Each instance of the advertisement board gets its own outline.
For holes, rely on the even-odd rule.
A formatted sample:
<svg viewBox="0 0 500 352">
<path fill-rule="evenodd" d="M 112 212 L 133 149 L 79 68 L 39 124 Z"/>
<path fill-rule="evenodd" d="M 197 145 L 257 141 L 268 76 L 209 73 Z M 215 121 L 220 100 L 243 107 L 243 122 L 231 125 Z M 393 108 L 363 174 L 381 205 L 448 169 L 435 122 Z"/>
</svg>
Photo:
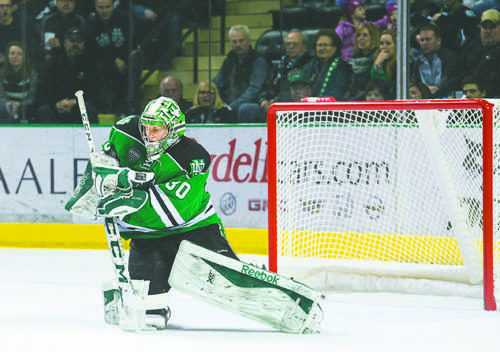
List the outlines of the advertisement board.
<svg viewBox="0 0 500 352">
<path fill-rule="evenodd" d="M 83 127 L 46 127 L 36 126 L 0 128 L 0 137 L 4 146 L 0 160 L 0 222 L 33 223 L 91 223 L 93 221 L 71 215 L 64 210 L 64 206 L 82 175 L 88 160 L 88 147 Z M 214 204 L 226 227 L 231 228 L 267 228 L 267 183 L 266 160 L 267 151 L 266 128 L 257 126 L 245 126 L 225 127 L 221 126 L 199 127 L 188 126 L 186 135 L 202 144 L 211 153 L 212 163 L 211 173 L 207 187 L 212 195 Z M 96 126 L 92 128 L 96 146 L 100 146 L 107 138 L 111 127 Z"/>
<path fill-rule="evenodd" d="M 0 160 L 0 223 L 98 223 L 66 213 L 63 206 L 81 177 L 88 161 L 88 147 L 83 127 L 52 127 L 28 126 L 24 127 L 7 127 L 0 129 L 0 137 L 4 146 Z M 326 194 L 327 189 L 335 192 L 338 196 L 321 201 L 336 203 L 328 209 L 337 209 L 333 217 L 331 213 L 324 215 L 338 226 L 359 217 L 359 226 L 375 221 L 383 223 L 397 215 L 401 202 L 394 199 L 392 189 L 397 185 L 402 191 L 396 193 L 411 194 L 429 184 L 424 173 L 420 184 L 405 184 L 405 174 L 412 171 L 412 158 L 405 160 L 395 157 L 395 150 L 409 144 L 417 153 L 424 150 L 419 129 L 410 129 L 399 135 L 403 144 L 397 143 L 390 149 L 387 142 L 382 145 L 373 145 L 368 154 L 358 155 L 355 150 L 344 151 L 340 154 L 326 160 L 311 159 L 306 165 L 289 164 L 295 170 L 292 174 L 318 178 L 315 194 Z M 267 139 L 265 126 L 215 126 L 188 126 L 186 135 L 198 141 L 209 151 L 212 161 L 211 172 L 207 186 L 212 196 L 213 203 L 227 228 L 267 229 Z M 455 133 L 444 133 L 444 139 L 454 146 L 458 169 L 454 170 L 458 183 L 466 186 L 459 190 L 460 196 L 480 200 L 481 177 L 480 130 L 465 130 Z M 447 224 L 447 219 L 438 219 L 433 209 L 429 204 L 434 203 L 439 207 L 447 207 L 436 199 L 437 195 L 428 189 L 425 205 L 418 206 L 418 210 L 430 218 L 436 218 L 435 224 L 440 227 Z M 94 126 L 93 131 L 96 145 L 100 146 L 108 137 L 110 126 Z M 381 142 L 394 140 L 394 129 L 369 129 L 366 133 L 380 133 L 380 138 L 373 139 Z M 350 141 L 352 130 L 343 127 L 342 137 Z M 333 183 L 321 182 L 321 177 L 330 174 Z M 298 192 L 301 186 L 297 180 L 289 180 Z M 312 199 L 304 201 L 320 201 L 311 194 Z M 402 228 L 403 232 L 415 230 L 410 228 Z M 358 231 L 369 231 L 369 228 L 359 228 Z M 409 201 L 410 205 L 417 206 L 417 202 Z M 387 231 L 397 230 L 388 227 Z"/>
</svg>

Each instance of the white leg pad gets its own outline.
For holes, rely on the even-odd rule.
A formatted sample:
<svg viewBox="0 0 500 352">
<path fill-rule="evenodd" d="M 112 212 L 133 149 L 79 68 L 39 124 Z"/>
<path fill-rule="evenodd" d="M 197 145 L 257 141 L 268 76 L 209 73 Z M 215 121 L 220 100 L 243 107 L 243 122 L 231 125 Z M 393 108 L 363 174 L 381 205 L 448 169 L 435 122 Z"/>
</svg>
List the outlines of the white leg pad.
<svg viewBox="0 0 500 352">
<path fill-rule="evenodd" d="M 187 241 L 183 241 L 176 256 L 169 280 L 169 284 L 175 289 L 217 306 L 231 311 L 282 331 L 292 333 L 300 333 L 315 332 L 322 317 L 322 313 L 319 302 L 323 295 L 307 286 L 291 279 L 221 255 L 193 244 Z"/>
</svg>

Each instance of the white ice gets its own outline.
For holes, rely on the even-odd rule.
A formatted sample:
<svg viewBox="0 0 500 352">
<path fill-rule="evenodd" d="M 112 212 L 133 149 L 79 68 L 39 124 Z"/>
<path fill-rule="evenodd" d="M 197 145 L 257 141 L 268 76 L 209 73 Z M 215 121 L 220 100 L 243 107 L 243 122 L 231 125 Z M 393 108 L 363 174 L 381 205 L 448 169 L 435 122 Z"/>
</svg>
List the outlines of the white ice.
<svg viewBox="0 0 500 352">
<path fill-rule="evenodd" d="M 82 351 L 89 352 L 108 351 L 167 352 L 192 351 L 244 351 L 261 352 L 274 350 L 315 352 L 324 351 L 412 351 L 427 352 L 499 350 L 500 346 L 500 312 L 483 312 L 481 300 L 471 299 L 371 293 L 355 294 L 328 294 L 324 304 L 325 316 L 319 334 L 293 335 L 277 332 L 260 324 L 219 309 L 174 291 L 171 306 L 173 312 L 168 330 L 133 334 L 103 323 L 101 283 L 113 277 L 108 251 L 19 249 L 0 249 L 0 352 Z"/>
</svg>

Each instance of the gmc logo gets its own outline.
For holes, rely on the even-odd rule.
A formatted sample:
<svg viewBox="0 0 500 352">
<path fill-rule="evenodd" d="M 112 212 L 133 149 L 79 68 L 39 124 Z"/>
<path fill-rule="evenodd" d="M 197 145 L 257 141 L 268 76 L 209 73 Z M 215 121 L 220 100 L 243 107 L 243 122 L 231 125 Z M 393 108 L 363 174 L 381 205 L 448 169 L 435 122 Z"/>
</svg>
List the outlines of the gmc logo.
<svg viewBox="0 0 500 352">
<path fill-rule="evenodd" d="M 267 199 L 249 199 L 248 204 L 248 210 L 251 211 L 267 211 L 268 203 Z"/>
</svg>

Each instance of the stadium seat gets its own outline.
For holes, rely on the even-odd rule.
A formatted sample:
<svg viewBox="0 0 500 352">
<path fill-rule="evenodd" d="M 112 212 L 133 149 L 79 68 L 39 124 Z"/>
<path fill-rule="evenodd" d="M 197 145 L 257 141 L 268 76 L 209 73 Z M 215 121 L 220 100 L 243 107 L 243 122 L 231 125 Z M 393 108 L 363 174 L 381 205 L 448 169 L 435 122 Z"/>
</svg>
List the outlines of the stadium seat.
<svg viewBox="0 0 500 352">
<path fill-rule="evenodd" d="M 365 7 L 366 13 L 366 20 L 369 21 L 375 21 L 380 19 L 387 15 L 387 11 L 384 5 L 377 4 L 375 5 L 369 5 Z"/>
<path fill-rule="evenodd" d="M 284 8 L 281 13 L 278 11 L 272 11 L 273 19 L 273 29 L 283 28 L 285 30 L 289 30 L 295 28 L 301 29 L 314 28 L 335 28 L 339 21 L 342 15 L 342 10 L 338 7 L 332 7 L 317 8 L 305 7 Z"/>
<path fill-rule="evenodd" d="M 283 44 L 285 38 L 288 33 L 286 30 L 281 32 L 278 30 L 271 29 L 264 32 L 258 39 L 255 46 L 255 50 L 261 55 L 265 57 L 269 60 L 274 64 L 278 63 L 281 57 L 285 52 L 285 48 Z"/>
</svg>

